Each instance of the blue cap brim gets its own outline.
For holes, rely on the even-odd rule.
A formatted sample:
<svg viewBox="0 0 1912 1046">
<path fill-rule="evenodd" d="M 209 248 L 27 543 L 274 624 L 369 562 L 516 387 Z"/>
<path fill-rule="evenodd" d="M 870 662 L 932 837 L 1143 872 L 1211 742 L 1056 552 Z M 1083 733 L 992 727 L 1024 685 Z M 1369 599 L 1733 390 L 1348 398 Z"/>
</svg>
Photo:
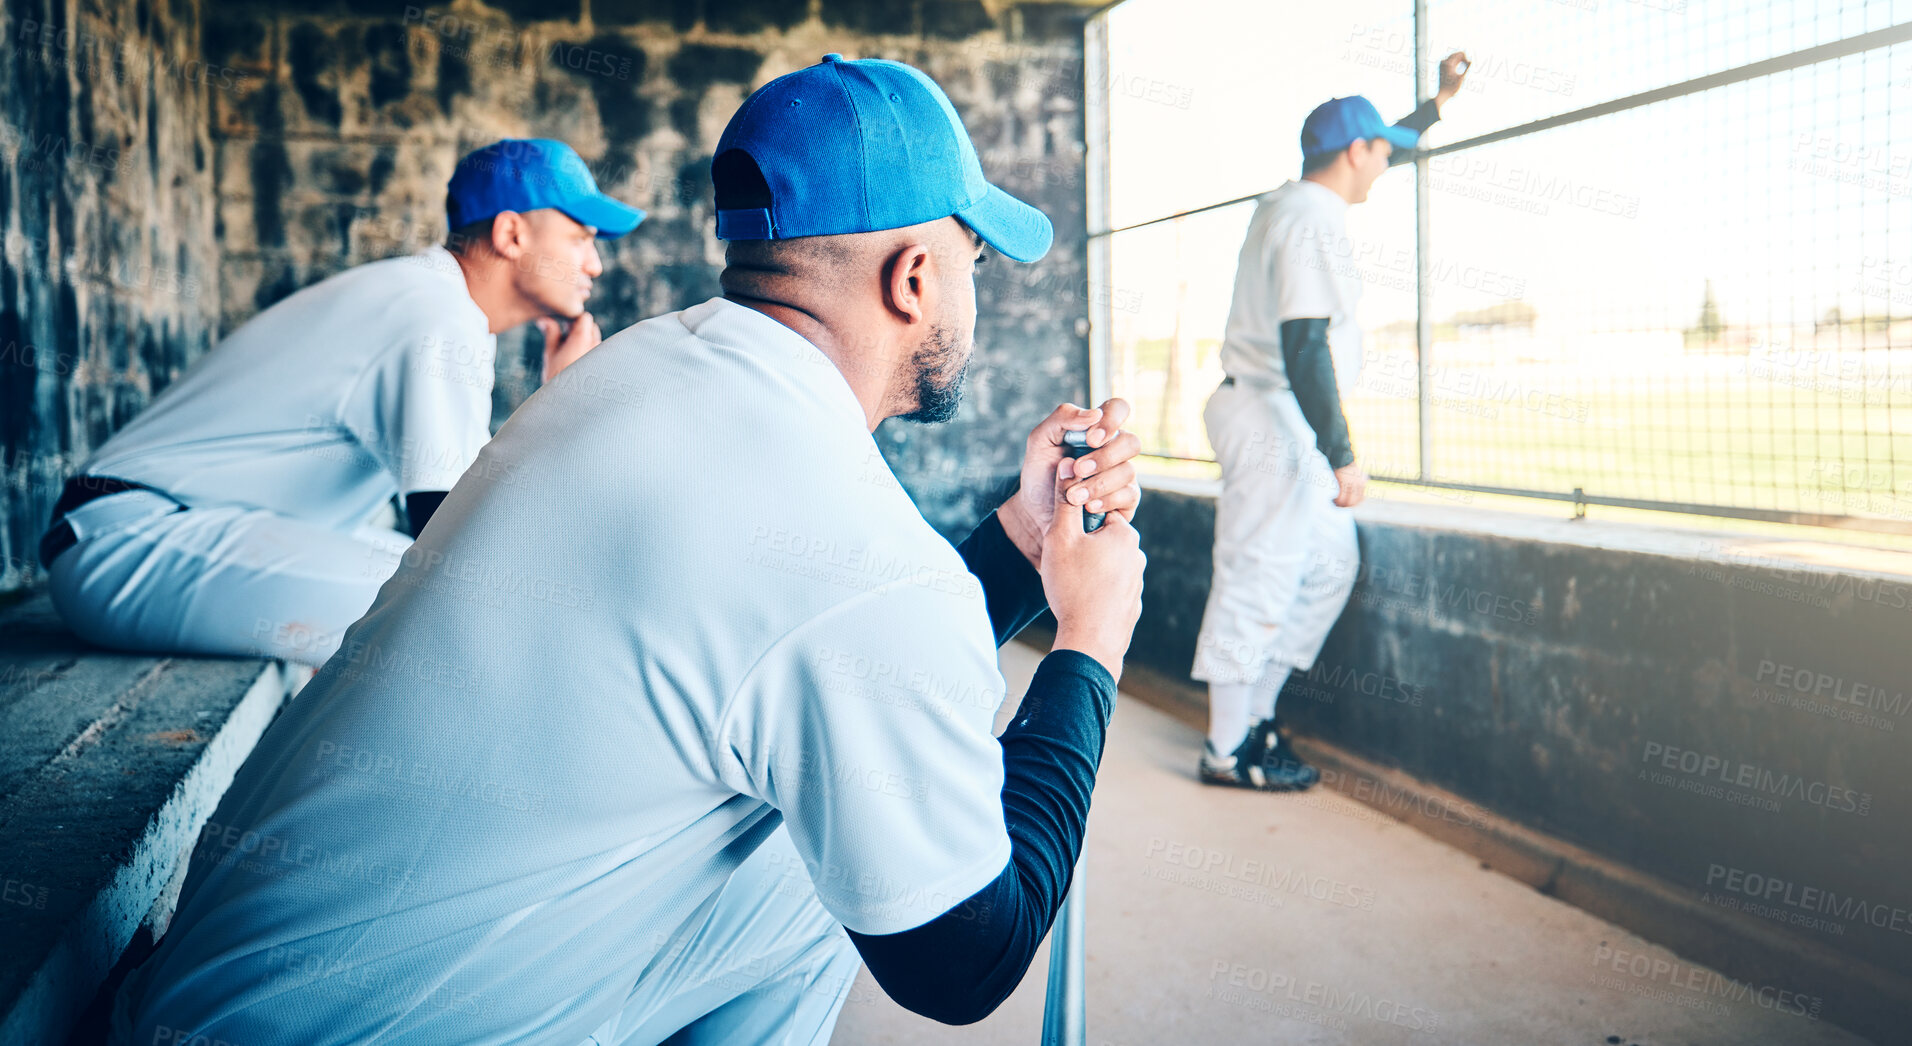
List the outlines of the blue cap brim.
<svg viewBox="0 0 1912 1046">
<path fill-rule="evenodd" d="M 1037 261 L 1046 254 L 1053 240 L 1053 227 L 1046 214 L 991 184 L 981 200 L 957 213 L 988 245 L 1013 260 L 1026 263 Z"/>
<path fill-rule="evenodd" d="M 646 212 L 600 194 L 580 198 L 555 205 L 556 209 L 582 224 L 596 227 L 598 238 L 617 238 L 631 231 L 646 217 Z"/>
<path fill-rule="evenodd" d="M 1382 129 L 1381 135 L 1395 147 L 1410 149 L 1417 148 L 1421 133 L 1410 128 L 1389 125 Z"/>
</svg>

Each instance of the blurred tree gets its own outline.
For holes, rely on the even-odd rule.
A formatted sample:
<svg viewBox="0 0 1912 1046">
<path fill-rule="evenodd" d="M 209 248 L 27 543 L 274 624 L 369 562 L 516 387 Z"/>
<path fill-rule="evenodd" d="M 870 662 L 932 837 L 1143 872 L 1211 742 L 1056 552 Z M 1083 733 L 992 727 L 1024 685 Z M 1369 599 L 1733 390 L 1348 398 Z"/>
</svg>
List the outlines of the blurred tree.
<svg viewBox="0 0 1912 1046">
<path fill-rule="evenodd" d="M 1697 324 L 1683 331 L 1686 346 L 1698 344 L 1708 344 L 1718 341 L 1724 330 L 1711 280 L 1707 279 L 1704 284 L 1703 297 Z"/>
</svg>

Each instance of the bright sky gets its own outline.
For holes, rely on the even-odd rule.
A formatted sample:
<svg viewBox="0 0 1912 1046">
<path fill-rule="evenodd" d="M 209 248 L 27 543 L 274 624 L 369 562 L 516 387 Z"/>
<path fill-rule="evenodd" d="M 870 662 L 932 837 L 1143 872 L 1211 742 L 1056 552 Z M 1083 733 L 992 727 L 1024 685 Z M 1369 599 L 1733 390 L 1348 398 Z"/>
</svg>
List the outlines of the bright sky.
<svg viewBox="0 0 1912 1046">
<path fill-rule="evenodd" d="M 1845 316 L 1912 313 L 1912 45 L 1901 44 L 1430 161 L 1436 317 L 1518 296 L 1538 308 L 1542 323 L 1572 330 L 1675 330 L 1693 324 L 1708 279 L 1727 323 L 1781 326 L 1810 321 L 1836 305 Z M 1411 5 L 1397 0 L 1358 0 L 1335 6 L 1236 0 L 1130 0 L 1109 12 L 1112 223 L 1118 227 L 1273 188 L 1299 172 L 1299 125 L 1309 109 L 1332 96 L 1364 93 L 1391 119 L 1413 107 Z M 1434 146 L 1911 20 L 1912 0 L 1433 0 L 1430 21 L 1434 57 L 1465 48 L 1474 62 L 1467 85 L 1426 139 Z M 1219 337 L 1247 206 L 1190 219 L 1178 232 L 1169 224 L 1116 237 L 1112 297 L 1133 306 L 1116 321 L 1138 337 L 1164 337 L 1172 326 L 1178 296 L 1196 338 Z M 1413 183 L 1409 168 L 1396 168 L 1349 217 L 1353 245 L 1377 260 L 1413 247 Z M 1379 262 L 1361 316 L 1369 328 L 1413 316 L 1412 273 L 1395 282 Z"/>
</svg>

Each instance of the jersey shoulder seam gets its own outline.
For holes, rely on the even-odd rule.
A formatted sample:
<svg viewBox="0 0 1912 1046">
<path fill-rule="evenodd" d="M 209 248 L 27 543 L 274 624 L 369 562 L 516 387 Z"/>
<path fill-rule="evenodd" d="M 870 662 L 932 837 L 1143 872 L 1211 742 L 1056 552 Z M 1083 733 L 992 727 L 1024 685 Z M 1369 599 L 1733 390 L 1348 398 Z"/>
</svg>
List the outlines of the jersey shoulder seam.
<svg viewBox="0 0 1912 1046">
<path fill-rule="evenodd" d="M 365 368 L 345 391 L 343 395 L 334 405 L 334 413 L 337 420 L 357 440 L 361 435 L 347 425 L 349 405 L 355 401 L 362 386 L 369 377 L 380 372 L 394 354 L 409 353 L 414 339 L 408 337 L 397 340 L 375 353 Z M 392 305 L 399 305 L 414 298 L 430 299 L 436 296 L 429 291 L 419 286 L 409 286 L 395 292 L 390 301 Z M 434 325 L 428 321 L 407 329 L 415 333 L 420 330 L 431 329 Z M 488 327 L 485 333 L 489 335 Z"/>
<path fill-rule="evenodd" d="M 798 622 L 767 644 L 722 702 L 714 719 L 710 735 L 712 747 L 707 754 L 712 760 L 713 768 L 719 767 L 720 760 L 727 759 L 726 730 L 735 710 L 738 696 L 753 682 L 766 661 L 800 633 L 851 608 L 887 594 L 897 586 L 914 583 L 908 578 L 895 579 L 857 593 L 830 605 Z"/>
</svg>

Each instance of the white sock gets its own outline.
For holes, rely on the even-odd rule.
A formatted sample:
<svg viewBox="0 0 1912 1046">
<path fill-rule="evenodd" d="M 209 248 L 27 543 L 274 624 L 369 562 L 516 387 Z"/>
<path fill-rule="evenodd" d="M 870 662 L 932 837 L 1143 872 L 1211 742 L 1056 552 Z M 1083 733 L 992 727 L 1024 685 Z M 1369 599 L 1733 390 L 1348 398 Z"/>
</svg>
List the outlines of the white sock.
<svg viewBox="0 0 1912 1046">
<path fill-rule="evenodd" d="M 1250 704 L 1255 688 L 1252 684 L 1232 683 L 1210 683 L 1208 687 L 1209 697 L 1209 723 L 1208 742 L 1218 755 L 1226 756 L 1233 752 L 1245 739 L 1250 723 Z"/>
<path fill-rule="evenodd" d="M 1254 685 L 1248 708 L 1251 724 L 1273 718 L 1275 706 L 1282 687 L 1292 670 L 1278 665 L 1270 665 L 1264 672 L 1262 678 Z"/>
</svg>

